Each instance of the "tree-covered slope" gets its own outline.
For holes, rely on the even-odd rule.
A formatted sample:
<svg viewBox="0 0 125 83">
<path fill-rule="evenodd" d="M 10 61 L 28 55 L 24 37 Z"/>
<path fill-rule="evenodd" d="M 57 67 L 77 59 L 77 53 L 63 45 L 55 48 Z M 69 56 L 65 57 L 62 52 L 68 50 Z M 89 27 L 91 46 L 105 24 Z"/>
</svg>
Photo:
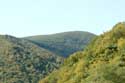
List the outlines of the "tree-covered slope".
<svg viewBox="0 0 125 83">
<path fill-rule="evenodd" d="M 39 46 L 44 47 L 44 48 L 49 50 L 57 54 L 58 55 L 62 55 L 60 56 L 66 57 L 73 53 L 77 51 L 83 50 L 84 48 L 95 36 L 94 34 L 88 32 L 78 31 L 72 31 L 74 32 L 69 32 L 59 33 L 51 35 L 44 35 L 36 36 L 26 37 L 25 39 L 29 40 L 38 45 Z"/>
<path fill-rule="evenodd" d="M 39 79 L 43 78 L 44 77 L 48 74 L 55 69 L 57 69 L 62 61 L 62 58 L 61 58 L 54 54 L 44 49 L 22 39 L 19 39 L 11 36 L 5 35 L 0 35 L 0 83 L 37 83 Z"/>
<path fill-rule="evenodd" d="M 125 23 L 118 23 L 118 24 L 114 26 L 112 30 L 105 33 L 97 37 L 84 51 L 80 52 L 78 52 L 72 55 L 67 59 L 62 67 L 58 70 L 54 72 L 44 79 L 39 82 L 40 83 L 125 83 Z"/>
</svg>

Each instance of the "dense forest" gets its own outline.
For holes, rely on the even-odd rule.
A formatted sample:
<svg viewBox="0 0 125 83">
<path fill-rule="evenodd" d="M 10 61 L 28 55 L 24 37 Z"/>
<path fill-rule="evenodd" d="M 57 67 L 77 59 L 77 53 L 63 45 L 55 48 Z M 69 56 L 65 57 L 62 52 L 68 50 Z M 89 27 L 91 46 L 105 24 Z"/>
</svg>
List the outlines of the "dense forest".
<svg viewBox="0 0 125 83">
<path fill-rule="evenodd" d="M 38 83 L 125 83 L 125 23 L 123 22 L 116 24 L 113 28 L 113 29 L 97 37 L 88 45 L 84 51 L 79 52 L 75 53 L 65 60 L 63 65 L 60 69 L 55 71 L 44 79 L 43 79 Z"/>
<path fill-rule="evenodd" d="M 0 83 L 54 83 L 124 83 L 125 81 L 125 24 L 124 22 L 120 22 L 113 27 L 112 30 L 105 32 L 99 36 L 86 32 L 78 32 L 80 31 L 73 32 L 69 32 L 59 33 L 51 35 L 46 35 L 34 36 L 22 38 L 17 38 L 12 36 L 6 35 L 0 35 Z M 68 58 L 63 58 L 66 57 Z"/>
<path fill-rule="evenodd" d="M 12 36 L 6 35 L 0 35 L 0 83 L 36 83 L 50 73 L 55 70 L 58 69 L 63 62 L 64 60 L 63 53 L 65 57 L 66 56 L 69 56 L 66 54 L 69 54 L 79 50 L 83 50 L 84 47 L 96 36 L 93 34 L 91 34 L 87 32 L 82 32 L 84 33 L 77 31 L 79 32 L 69 32 L 57 34 L 46 36 L 37 36 L 26 38 L 17 38 Z M 40 44 L 32 42 L 34 41 L 38 41 L 39 43 Z M 46 50 L 46 46 L 50 46 L 51 50 L 48 47 Z M 59 54 L 62 54 L 62 56 L 57 55 Z M 31 41 L 32 38 L 33 41 Z M 76 42 L 76 46 L 75 44 Z M 80 49 L 79 47 L 80 45 Z M 29 40 L 30 39 L 30 42 Z"/>
<path fill-rule="evenodd" d="M 6 35 L 0 35 L 0 83 L 37 83 L 38 81 L 39 80 L 47 75 L 54 70 L 58 68 L 63 61 L 63 58 L 58 56 L 51 52 L 43 48 L 39 47 L 36 45 L 25 40 L 21 39 Z"/>
<path fill-rule="evenodd" d="M 44 48 L 49 50 L 58 55 L 65 57 L 67 57 L 73 53 L 75 53 L 76 52 L 84 49 L 96 35 L 93 34 L 88 32 L 80 31 L 73 31 L 69 32 L 66 32 L 60 33 L 49 35 L 41 35 L 37 36 L 25 37 L 24 39 L 30 40 L 32 42 L 38 45 L 39 46 L 44 47 Z"/>
</svg>

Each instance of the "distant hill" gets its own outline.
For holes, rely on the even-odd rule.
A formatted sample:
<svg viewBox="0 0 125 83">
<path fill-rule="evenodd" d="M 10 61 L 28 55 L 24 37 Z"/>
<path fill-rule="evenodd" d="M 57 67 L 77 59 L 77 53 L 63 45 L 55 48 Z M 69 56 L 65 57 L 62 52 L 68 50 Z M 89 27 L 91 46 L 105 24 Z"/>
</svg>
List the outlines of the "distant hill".
<svg viewBox="0 0 125 83">
<path fill-rule="evenodd" d="M 11 36 L 5 35 L 0 35 L 0 83 L 37 83 L 39 79 L 43 78 L 44 77 L 51 72 L 59 67 L 63 60 L 62 58 L 54 54 L 49 51 L 38 46 L 25 40 L 16 38 Z"/>
<path fill-rule="evenodd" d="M 66 60 L 65 61 L 64 65 L 58 70 L 54 72 L 44 79 L 39 82 L 40 83 L 125 83 L 125 23 L 123 22 L 116 24 L 111 31 L 106 32 L 93 40 L 90 44 L 84 51 L 78 52 L 72 55 Z"/>
<path fill-rule="evenodd" d="M 58 55 L 65 57 L 67 57 L 71 54 L 78 51 L 83 50 L 86 46 L 95 36 L 94 34 L 88 32 L 80 31 L 71 31 L 73 32 L 68 32 L 60 33 L 49 35 L 44 35 L 34 36 L 23 38 L 29 40 L 34 43 L 37 44 L 37 45 L 49 50 Z"/>
</svg>

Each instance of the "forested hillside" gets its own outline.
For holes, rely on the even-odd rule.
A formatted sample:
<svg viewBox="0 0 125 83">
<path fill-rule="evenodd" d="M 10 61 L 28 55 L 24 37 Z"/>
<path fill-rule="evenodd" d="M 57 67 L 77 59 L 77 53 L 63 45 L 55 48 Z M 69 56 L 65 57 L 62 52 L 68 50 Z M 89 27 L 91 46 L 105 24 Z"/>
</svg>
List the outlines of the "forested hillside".
<svg viewBox="0 0 125 83">
<path fill-rule="evenodd" d="M 40 47 L 25 40 L 16 38 L 11 36 L 5 35 L 0 35 L 0 83 L 37 83 L 38 81 L 39 80 L 44 77 L 52 71 L 58 68 L 61 63 L 62 63 L 63 59 L 60 57 Z"/>
<path fill-rule="evenodd" d="M 34 43 L 38 45 L 39 46 L 44 47 L 44 48 L 49 50 L 56 54 L 64 57 L 68 57 L 69 55 L 73 53 L 84 49 L 95 36 L 94 34 L 88 32 L 80 31 L 71 31 L 73 32 L 68 32 L 60 33 L 49 35 L 42 35 L 36 36 L 26 37 L 25 39 L 29 40 Z"/>
<path fill-rule="evenodd" d="M 121 23 L 116 24 L 111 31 L 106 32 L 96 38 L 91 43 L 84 51 L 78 52 L 72 55 L 66 60 L 65 61 L 64 65 L 58 70 L 54 72 L 44 79 L 39 82 L 40 83 L 125 83 L 125 23 L 121 22 Z"/>
</svg>

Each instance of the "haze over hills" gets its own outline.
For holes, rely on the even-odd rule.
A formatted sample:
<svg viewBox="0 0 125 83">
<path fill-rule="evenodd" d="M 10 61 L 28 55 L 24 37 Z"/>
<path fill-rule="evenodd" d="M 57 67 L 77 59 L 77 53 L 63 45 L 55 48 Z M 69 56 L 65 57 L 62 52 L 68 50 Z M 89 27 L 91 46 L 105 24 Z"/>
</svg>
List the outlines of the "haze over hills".
<svg viewBox="0 0 125 83">
<path fill-rule="evenodd" d="M 68 57 L 69 55 L 81 50 L 83 50 L 86 46 L 87 45 L 88 45 L 93 38 L 97 36 L 96 35 L 88 32 L 80 31 L 72 31 L 70 32 L 66 32 L 60 33 L 49 35 L 43 35 L 33 36 L 23 38 L 26 39 L 38 45 L 39 46 L 40 46 L 51 51 L 56 54 L 64 57 Z"/>
<path fill-rule="evenodd" d="M 106 32 L 93 40 L 84 51 L 78 52 L 72 55 L 67 59 L 65 60 L 64 64 L 59 70 L 55 71 L 47 77 L 39 82 L 40 83 L 124 83 L 125 81 L 125 23 L 123 22 L 116 24 L 111 31 Z"/>
<path fill-rule="evenodd" d="M 63 58 L 62 58 L 47 50 L 34 44 L 23 39 L 21 39 L 6 35 L 0 35 L 0 83 L 37 83 L 38 81 L 39 80 L 44 77 L 51 72 L 59 67 L 59 65 L 63 62 Z"/>
</svg>

